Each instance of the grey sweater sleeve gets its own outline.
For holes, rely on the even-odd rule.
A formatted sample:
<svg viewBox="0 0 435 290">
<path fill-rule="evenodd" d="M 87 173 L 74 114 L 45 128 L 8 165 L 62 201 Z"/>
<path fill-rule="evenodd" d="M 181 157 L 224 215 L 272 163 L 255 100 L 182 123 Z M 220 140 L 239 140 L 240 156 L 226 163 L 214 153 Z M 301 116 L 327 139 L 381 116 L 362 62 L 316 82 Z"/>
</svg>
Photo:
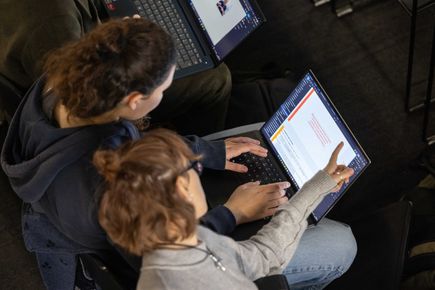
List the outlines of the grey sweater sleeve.
<svg viewBox="0 0 435 290">
<path fill-rule="evenodd" d="M 322 200 L 326 194 L 330 192 L 337 185 L 333 179 L 324 171 L 320 171 L 311 179 L 286 203 L 280 206 L 271 221 L 260 230 L 256 235 L 245 241 L 238 243 L 239 263 L 243 272 L 252 280 L 268 275 L 281 273 L 284 268 L 294 254 L 303 233 L 307 227 L 307 219 L 310 214 Z"/>
</svg>

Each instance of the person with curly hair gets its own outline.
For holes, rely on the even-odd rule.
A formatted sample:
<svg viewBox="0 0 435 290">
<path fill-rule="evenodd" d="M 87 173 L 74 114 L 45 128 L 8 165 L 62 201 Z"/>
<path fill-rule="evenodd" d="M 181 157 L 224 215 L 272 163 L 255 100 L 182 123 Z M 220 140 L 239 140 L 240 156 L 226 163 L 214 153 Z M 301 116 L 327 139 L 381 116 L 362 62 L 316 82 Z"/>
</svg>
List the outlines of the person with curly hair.
<svg viewBox="0 0 435 290">
<path fill-rule="evenodd" d="M 201 157 L 193 153 L 179 136 L 167 130 L 160 129 L 148 132 L 142 139 L 126 143 L 117 150 L 99 150 L 94 155 L 93 161 L 100 173 L 105 177 L 106 185 L 100 204 L 99 217 L 100 223 L 114 242 L 132 254 L 143 256 L 140 279 L 137 290 L 169 289 L 190 290 L 211 288 L 216 290 L 239 289 L 257 289 L 253 281 L 262 277 L 275 274 L 281 274 L 296 252 L 307 226 L 307 218 L 329 192 L 339 190 L 343 183 L 353 175 L 353 169 L 342 165 L 337 165 L 337 158 L 344 143 L 339 144 L 332 154 L 326 167 L 315 174 L 290 200 L 279 207 L 270 221 L 256 234 L 247 240 L 238 242 L 218 234 L 198 224 L 197 220 L 208 211 L 205 196 L 199 177 L 202 171 Z M 303 287 L 294 280 L 291 272 L 286 274 L 291 289 L 322 289 L 335 278 L 317 284 L 308 277 Z M 291 185 L 287 181 L 282 183 L 262 185 L 263 190 L 282 192 Z M 251 190 L 251 195 L 255 197 L 256 183 L 252 182 L 240 186 L 236 190 Z M 314 251 L 310 255 L 317 255 Z"/>
<path fill-rule="evenodd" d="M 2 167 L 9 179 L 13 189 L 26 204 L 23 219 L 23 227 L 25 242 L 28 249 L 37 253 L 38 263 L 48 289 L 73 289 L 75 277 L 76 254 L 83 252 L 95 252 L 109 263 L 115 264 L 120 274 L 129 267 L 119 262 L 118 255 L 98 222 L 97 213 L 98 193 L 102 179 L 91 163 L 93 153 L 100 148 L 116 148 L 127 141 L 140 139 L 142 135 L 133 122 L 144 117 L 157 107 L 162 100 L 164 91 L 170 87 L 174 75 L 176 56 L 174 44 L 170 36 L 159 26 L 144 19 L 111 20 L 100 25 L 84 37 L 53 52 L 44 64 L 45 73 L 33 86 L 21 103 L 11 122 L 1 157 Z M 203 224 L 219 233 L 229 233 L 239 224 L 265 217 L 274 213 L 274 206 L 287 201 L 281 193 L 260 193 L 258 199 L 252 199 L 244 190 L 235 193 L 225 204 L 212 209 L 202 219 Z M 186 137 L 193 151 L 204 156 L 204 166 L 215 169 L 247 172 L 247 167 L 228 161 L 244 152 L 250 152 L 262 156 L 268 154 L 258 141 L 248 138 L 234 138 L 223 141 L 207 142 L 196 136 Z M 136 281 L 126 273 L 125 280 L 134 285 Z"/>
<path fill-rule="evenodd" d="M 76 41 L 109 19 L 104 6 L 106 1 L 100 0 L 41 0 L 37 1 L 7 0 L 0 2 L 0 76 L 6 79 L 24 94 L 42 74 L 45 56 L 50 52 L 72 41 Z M 190 76 L 175 80 L 167 90 L 163 102 L 152 114 L 153 121 L 176 128 L 181 134 L 195 134 L 200 136 L 224 129 L 227 109 L 231 95 L 232 84 L 231 73 L 228 67 L 223 63 L 215 68 Z"/>
</svg>

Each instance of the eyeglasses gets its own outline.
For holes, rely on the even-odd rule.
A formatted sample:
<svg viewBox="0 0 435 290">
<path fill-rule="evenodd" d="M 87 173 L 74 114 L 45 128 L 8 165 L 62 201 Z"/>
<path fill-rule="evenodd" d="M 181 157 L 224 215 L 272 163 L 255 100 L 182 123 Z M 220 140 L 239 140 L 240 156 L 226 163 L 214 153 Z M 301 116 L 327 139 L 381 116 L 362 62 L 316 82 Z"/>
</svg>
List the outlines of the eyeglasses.
<svg viewBox="0 0 435 290">
<path fill-rule="evenodd" d="M 191 161 L 189 166 L 184 170 L 181 172 L 184 173 L 190 170 L 191 169 L 195 170 L 195 171 L 199 176 L 201 175 L 203 171 L 203 167 L 202 163 L 198 160 L 194 160 L 196 161 Z"/>
</svg>

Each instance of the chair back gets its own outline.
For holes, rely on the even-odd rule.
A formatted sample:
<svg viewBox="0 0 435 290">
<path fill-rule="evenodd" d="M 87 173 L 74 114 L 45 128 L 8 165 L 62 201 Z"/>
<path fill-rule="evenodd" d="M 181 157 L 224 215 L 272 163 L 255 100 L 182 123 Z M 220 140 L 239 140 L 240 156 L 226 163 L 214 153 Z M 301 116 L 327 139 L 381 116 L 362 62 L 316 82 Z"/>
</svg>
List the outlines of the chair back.
<svg viewBox="0 0 435 290">
<path fill-rule="evenodd" d="M 79 258 L 82 263 L 85 270 L 100 288 L 106 290 L 126 290 L 121 284 L 116 277 L 110 270 L 103 262 L 100 258 L 93 254 L 80 254 Z"/>
<path fill-rule="evenodd" d="M 2 75 L 0 73 L 0 110 L 8 116 L 5 118 L 3 117 L 0 121 L 4 121 L 6 119 L 10 119 L 13 115 L 19 104 L 24 94 L 10 81 Z"/>
<path fill-rule="evenodd" d="M 259 290 L 290 290 L 287 280 L 285 276 L 281 274 L 277 275 L 273 275 L 260 278 L 254 281 Z"/>
</svg>

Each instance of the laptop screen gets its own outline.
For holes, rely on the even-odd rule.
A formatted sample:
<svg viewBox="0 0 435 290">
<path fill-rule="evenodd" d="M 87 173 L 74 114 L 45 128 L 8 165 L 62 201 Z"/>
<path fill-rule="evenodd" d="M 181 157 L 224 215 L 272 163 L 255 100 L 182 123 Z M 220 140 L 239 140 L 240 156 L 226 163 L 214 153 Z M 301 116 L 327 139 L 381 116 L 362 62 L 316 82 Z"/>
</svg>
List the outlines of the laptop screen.
<svg viewBox="0 0 435 290">
<path fill-rule="evenodd" d="M 204 32 L 216 56 L 217 60 L 221 60 L 226 56 L 252 32 L 263 22 L 263 18 L 257 14 L 250 2 L 247 0 L 189 0 L 189 3 L 194 13 L 197 18 L 201 28 Z"/>
<path fill-rule="evenodd" d="M 326 166 L 333 151 L 340 142 L 344 141 L 344 146 L 339 155 L 338 164 L 344 164 L 354 169 L 355 173 L 351 178 L 349 184 L 345 184 L 339 192 L 329 194 L 313 212 L 314 219 L 318 220 L 324 216 L 349 186 L 361 173 L 369 165 L 370 161 L 347 126 L 339 115 L 334 106 L 310 71 L 303 78 L 294 90 L 271 118 L 261 129 L 262 136 L 266 139 L 287 173 L 293 185 L 298 189 L 318 171 Z"/>
</svg>

